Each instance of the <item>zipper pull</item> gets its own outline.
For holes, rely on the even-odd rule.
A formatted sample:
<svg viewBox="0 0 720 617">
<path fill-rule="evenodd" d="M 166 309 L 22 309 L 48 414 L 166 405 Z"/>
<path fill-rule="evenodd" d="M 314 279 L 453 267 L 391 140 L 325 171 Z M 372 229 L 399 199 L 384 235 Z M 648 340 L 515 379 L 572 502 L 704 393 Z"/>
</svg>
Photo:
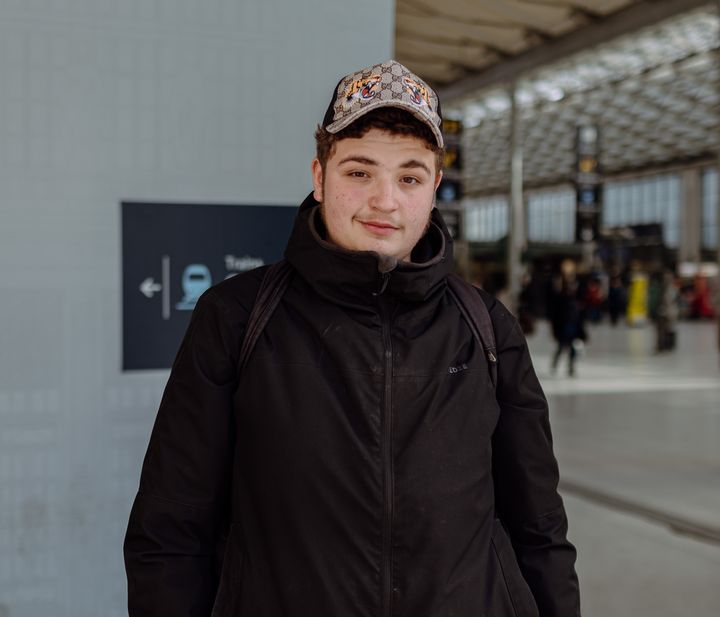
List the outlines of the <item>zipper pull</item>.
<svg viewBox="0 0 720 617">
<path fill-rule="evenodd" d="M 389 271 L 382 273 L 382 282 L 379 291 L 373 292 L 373 296 L 377 297 L 383 294 L 387 287 L 389 281 L 390 275 Z"/>
</svg>

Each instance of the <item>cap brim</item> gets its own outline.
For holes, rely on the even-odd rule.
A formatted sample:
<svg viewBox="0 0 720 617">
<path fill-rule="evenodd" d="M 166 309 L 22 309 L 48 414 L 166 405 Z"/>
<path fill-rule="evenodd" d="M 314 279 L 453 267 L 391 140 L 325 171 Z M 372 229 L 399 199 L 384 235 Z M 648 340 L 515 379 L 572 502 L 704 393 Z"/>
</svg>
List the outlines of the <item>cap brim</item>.
<svg viewBox="0 0 720 617">
<path fill-rule="evenodd" d="M 444 147 L 444 142 L 441 130 L 438 126 L 412 103 L 400 100 L 378 100 L 364 105 L 356 110 L 349 113 L 341 119 L 326 126 L 325 129 L 329 132 L 335 134 L 348 126 L 364 115 L 371 111 L 385 107 L 392 107 L 401 109 L 408 112 L 423 123 L 430 128 L 436 140 L 437 144 L 440 148 Z"/>
</svg>

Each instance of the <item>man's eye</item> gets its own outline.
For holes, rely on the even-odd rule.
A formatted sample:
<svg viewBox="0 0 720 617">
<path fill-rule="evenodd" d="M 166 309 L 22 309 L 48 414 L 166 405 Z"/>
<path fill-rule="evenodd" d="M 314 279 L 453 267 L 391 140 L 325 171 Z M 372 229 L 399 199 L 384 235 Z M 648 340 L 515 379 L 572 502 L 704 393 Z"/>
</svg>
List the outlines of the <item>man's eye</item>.
<svg viewBox="0 0 720 617">
<path fill-rule="evenodd" d="M 402 177 L 402 182 L 408 184 L 415 184 L 419 183 L 419 179 L 415 177 L 406 176 L 408 177 Z"/>
<path fill-rule="evenodd" d="M 357 178 L 367 177 L 367 173 L 363 171 L 353 171 L 348 174 L 352 177 L 359 177 Z"/>
</svg>

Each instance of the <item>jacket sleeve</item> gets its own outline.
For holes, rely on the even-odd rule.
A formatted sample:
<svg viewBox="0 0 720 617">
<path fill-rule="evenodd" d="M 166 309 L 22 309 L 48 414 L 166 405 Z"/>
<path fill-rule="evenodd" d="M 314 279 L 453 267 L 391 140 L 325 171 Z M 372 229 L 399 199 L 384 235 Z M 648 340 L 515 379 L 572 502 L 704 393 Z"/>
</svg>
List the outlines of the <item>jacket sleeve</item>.
<svg viewBox="0 0 720 617">
<path fill-rule="evenodd" d="M 580 612 L 578 579 L 574 567 L 576 555 L 575 547 L 566 539 L 567 520 L 562 501 L 557 491 L 558 467 L 553 451 L 547 402 L 534 370 L 524 336 L 517 322 L 500 303 L 496 302 L 490 309 L 497 340 L 498 358 L 497 397 L 501 413 L 493 437 L 493 471 L 497 513 L 507 529 L 523 575 L 535 598 L 541 617 L 578 617 Z"/>
<path fill-rule="evenodd" d="M 227 516 L 233 447 L 232 397 L 235 388 L 237 355 L 240 338 L 219 298 L 210 289 L 199 300 L 173 365 L 161 402 L 142 469 L 139 489 L 132 508 L 124 544 L 124 552 L 128 586 L 129 617 L 209 617 L 218 583 L 218 553 Z"/>
</svg>

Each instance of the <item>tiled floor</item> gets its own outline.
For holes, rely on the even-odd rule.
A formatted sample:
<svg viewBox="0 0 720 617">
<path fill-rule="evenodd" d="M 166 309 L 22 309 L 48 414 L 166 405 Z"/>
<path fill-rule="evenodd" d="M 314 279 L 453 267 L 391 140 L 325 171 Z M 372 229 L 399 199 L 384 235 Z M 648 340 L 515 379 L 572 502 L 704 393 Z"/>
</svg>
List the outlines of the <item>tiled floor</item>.
<svg viewBox="0 0 720 617">
<path fill-rule="evenodd" d="M 549 400 L 555 444 L 570 521 L 570 535 L 578 548 L 584 617 L 628 617 L 715 616 L 720 614 L 720 372 L 716 325 L 711 323 L 680 323 L 677 350 L 669 354 L 655 355 L 653 329 L 603 325 L 591 328 L 591 340 L 578 364 L 577 377 L 567 378 L 564 364 L 554 376 L 549 369 L 553 345 L 544 322 L 529 342 L 536 368 Z"/>
</svg>

